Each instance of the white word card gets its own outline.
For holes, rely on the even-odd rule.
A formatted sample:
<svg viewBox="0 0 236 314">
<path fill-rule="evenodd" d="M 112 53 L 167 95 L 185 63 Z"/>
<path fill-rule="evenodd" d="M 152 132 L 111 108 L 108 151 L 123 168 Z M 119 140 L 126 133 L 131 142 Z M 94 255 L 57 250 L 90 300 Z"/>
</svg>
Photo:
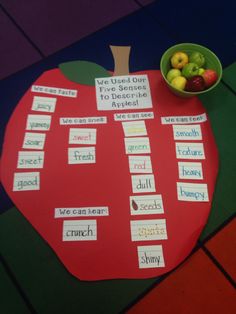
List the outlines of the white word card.
<svg viewBox="0 0 236 314">
<path fill-rule="evenodd" d="M 149 220 L 134 220 L 130 222 L 131 224 L 131 237 L 132 241 L 142 241 L 159 240 L 163 240 L 167 239 L 166 220 L 164 219 L 153 219 Z"/>
<path fill-rule="evenodd" d="M 202 164 L 199 162 L 193 163 L 195 162 L 178 162 L 179 178 L 182 179 L 190 179 L 201 180 L 203 179 L 203 175 Z"/>
<path fill-rule="evenodd" d="M 162 200 L 162 195 L 158 194 L 154 195 L 146 195 L 134 196 L 130 196 L 130 207 L 131 215 L 145 215 L 156 214 L 160 214 L 164 213 L 163 201 Z"/>
<path fill-rule="evenodd" d="M 152 173 L 152 167 L 151 160 L 150 156 L 144 156 L 140 155 L 138 156 L 130 155 L 132 156 L 128 156 L 129 160 L 129 165 L 130 173 Z"/>
<path fill-rule="evenodd" d="M 177 190 L 178 200 L 182 201 L 201 202 L 208 202 L 209 200 L 208 193 L 207 184 L 192 183 L 189 183 L 177 182 Z"/>
<path fill-rule="evenodd" d="M 205 155 L 204 150 L 203 143 L 178 143 L 180 142 L 176 143 L 176 157 L 179 159 L 205 159 Z"/>
<path fill-rule="evenodd" d="M 44 146 L 46 135 L 45 133 L 36 133 L 26 132 L 25 135 L 23 143 L 23 148 L 26 149 L 34 149 L 41 150 L 45 147 Z"/>
<path fill-rule="evenodd" d="M 97 110 L 116 110 L 135 109 L 152 108 L 152 102 L 149 83 L 147 75 L 129 75 L 127 76 L 115 76 L 95 79 L 96 89 Z"/>
<path fill-rule="evenodd" d="M 34 96 L 32 107 L 31 109 L 35 111 L 52 112 L 56 111 L 55 110 L 55 109 L 57 98 L 50 97 L 46 97 Z"/>
<path fill-rule="evenodd" d="M 44 160 L 44 152 L 42 151 L 19 151 L 18 156 L 17 168 L 43 168 Z"/>
<path fill-rule="evenodd" d="M 133 193 L 143 193 L 154 192 L 156 191 L 155 184 L 154 175 L 133 175 L 131 176 L 132 182 L 132 187 Z"/>
<path fill-rule="evenodd" d="M 148 137 L 134 137 L 130 138 L 124 138 L 125 142 L 126 155 L 127 154 L 143 154 L 150 153 L 151 151 L 149 139 Z"/>
<path fill-rule="evenodd" d="M 174 139 L 177 140 L 202 140 L 202 137 L 201 126 L 198 124 L 194 125 L 173 125 L 173 129 Z"/>
<path fill-rule="evenodd" d="M 40 188 L 40 173 L 38 172 L 22 172 L 20 173 L 16 173 L 14 174 L 13 191 L 22 191 L 39 190 Z"/>
<path fill-rule="evenodd" d="M 55 218 L 74 217 L 78 217 L 97 216 L 108 216 L 109 214 L 109 210 L 107 206 L 103 207 L 88 207 L 66 208 L 55 208 Z"/>
<path fill-rule="evenodd" d="M 90 241 L 97 240 L 97 224 L 96 220 L 65 220 L 63 223 L 63 241 Z"/>
<path fill-rule="evenodd" d="M 117 121 L 135 120 L 152 119 L 154 118 L 154 112 L 148 111 L 150 112 L 137 112 L 119 113 L 115 113 L 114 116 L 114 120 Z"/>
<path fill-rule="evenodd" d="M 49 115 L 33 115 L 29 114 L 27 120 L 26 130 L 44 131 L 48 131 L 50 128 L 51 120 L 51 116 Z"/>
<path fill-rule="evenodd" d="M 142 121 L 138 121 L 122 122 L 122 124 L 125 136 L 127 137 L 136 136 L 142 136 L 147 135 L 146 124 L 145 126 L 145 121 L 141 120 Z"/>
<path fill-rule="evenodd" d="M 69 139 L 69 144 L 96 144 L 96 132 L 97 130 L 93 128 L 70 128 Z"/>
<path fill-rule="evenodd" d="M 68 97 L 76 98 L 77 96 L 77 90 L 73 90 L 69 89 L 54 87 L 44 86 L 36 85 L 32 85 L 31 90 L 33 92 L 48 94 L 61 96 Z"/>
<path fill-rule="evenodd" d="M 79 147 L 75 148 L 69 148 L 68 151 L 68 164 L 85 164 L 96 163 L 95 148 L 96 147 Z"/>
<path fill-rule="evenodd" d="M 165 263 L 164 261 L 162 245 L 152 245 L 148 246 L 139 246 L 137 247 L 138 253 L 139 268 L 141 269 L 144 268 L 154 268 L 165 267 Z"/>
</svg>

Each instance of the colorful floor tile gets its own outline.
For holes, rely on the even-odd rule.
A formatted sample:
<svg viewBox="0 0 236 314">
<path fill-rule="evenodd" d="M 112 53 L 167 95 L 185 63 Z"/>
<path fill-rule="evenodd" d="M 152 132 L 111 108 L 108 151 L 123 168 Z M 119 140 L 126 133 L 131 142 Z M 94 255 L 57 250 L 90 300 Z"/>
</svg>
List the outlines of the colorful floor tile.
<svg viewBox="0 0 236 314">
<path fill-rule="evenodd" d="M 236 249 L 236 218 L 235 218 L 229 223 L 219 232 L 211 239 L 206 243 L 206 247 L 222 266 L 224 269 L 236 283 L 236 253 L 235 255 Z"/>
<path fill-rule="evenodd" d="M 174 314 L 172 313 L 185 314 L 214 313 L 224 313 L 233 314 L 236 310 L 236 293 L 233 287 L 219 270 L 205 254 L 201 249 L 179 267 L 136 304 L 126 313 L 133 314 L 141 314 L 145 313 L 154 314 Z"/>
</svg>

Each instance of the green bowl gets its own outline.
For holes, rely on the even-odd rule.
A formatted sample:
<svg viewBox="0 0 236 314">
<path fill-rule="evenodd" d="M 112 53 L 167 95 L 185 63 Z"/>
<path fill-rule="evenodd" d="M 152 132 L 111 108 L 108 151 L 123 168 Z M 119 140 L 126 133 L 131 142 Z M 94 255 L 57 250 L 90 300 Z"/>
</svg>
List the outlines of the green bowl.
<svg viewBox="0 0 236 314">
<path fill-rule="evenodd" d="M 182 43 L 171 47 L 167 50 L 165 52 L 162 56 L 160 63 L 160 69 L 163 77 L 167 85 L 173 93 L 179 96 L 184 97 L 191 97 L 209 92 L 216 87 L 219 83 L 222 77 L 222 66 L 220 61 L 216 55 L 212 51 L 205 47 L 197 44 L 189 43 Z M 174 87 L 167 81 L 166 76 L 168 72 L 172 67 L 171 66 L 170 60 L 173 54 L 178 51 L 186 52 L 189 55 L 192 51 L 197 51 L 203 54 L 205 58 L 205 63 L 204 68 L 214 69 L 218 74 L 218 78 L 214 85 L 205 90 L 197 92 L 189 92 L 182 90 L 177 89 Z"/>
</svg>

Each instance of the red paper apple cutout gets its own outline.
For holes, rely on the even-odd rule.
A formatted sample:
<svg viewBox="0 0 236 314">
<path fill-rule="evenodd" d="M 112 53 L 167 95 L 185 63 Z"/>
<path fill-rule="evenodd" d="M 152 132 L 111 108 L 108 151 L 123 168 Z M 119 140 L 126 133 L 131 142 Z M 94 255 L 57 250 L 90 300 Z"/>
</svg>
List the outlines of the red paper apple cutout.
<svg viewBox="0 0 236 314">
<path fill-rule="evenodd" d="M 210 210 L 218 166 L 217 151 L 209 122 L 201 118 L 205 111 L 201 103 L 196 97 L 186 100 L 172 95 L 166 87 L 159 70 L 146 70 L 128 74 L 128 60 L 129 50 L 120 46 L 118 50 L 113 47 L 115 59 L 115 73 L 109 72 L 97 65 L 86 62 L 70 62 L 50 71 L 43 73 L 26 92 L 18 104 L 10 120 L 6 131 L 1 163 L 1 178 L 3 186 L 17 207 L 55 252 L 68 270 L 75 276 L 83 280 L 96 280 L 118 278 L 145 278 L 158 276 L 171 270 L 186 258 L 194 246 L 207 220 Z M 112 110 L 98 111 L 95 87 L 95 78 L 117 77 L 121 80 L 131 81 L 134 74 L 136 79 L 146 77 L 150 85 L 152 108 L 145 109 L 124 107 L 123 110 Z M 204 158 L 191 160 L 187 159 L 178 159 L 176 154 L 184 153 L 189 156 L 190 152 L 181 145 L 189 142 L 174 139 L 172 124 L 162 124 L 161 117 L 170 122 L 176 117 L 175 124 L 186 121 L 189 116 L 193 124 L 200 124 L 202 138 L 191 142 L 198 147 L 204 147 Z M 195 194 L 196 202 L 178 200 L 178 187 L 181 194 L 185 184 L 203 184 L 207 188 L 209 200 L 199 200 L 201 193 Z M 203 177 L 199 179 L 180 179 L 179 162 L 196 162 L 201 165 Z M 123 116 L 137 123 L 130 129 L 140 135 L 128 137 L 121 120 Z M 136 94 L 137 90 L 126 92 L 128 85 L 119 82 L 124 95 Z M 147 173 L 132 173 L 130 167 Z M 36 97 L 48 97 L 57 99 L 46 101 Z M 139 83 L 139 89 L 146 89 L 148 85 Z M 138 153 L 141 149 L 151 150 L 145 153 Z M 182 171 L 189 171 L 186 163 Z M 143 190 L 143 192 L 134 192 L 134 188 Z M 103 81 L 106 88 L 112 88 Z M 193 127 L 196 135 L 199 130 Z"/>
</svg>

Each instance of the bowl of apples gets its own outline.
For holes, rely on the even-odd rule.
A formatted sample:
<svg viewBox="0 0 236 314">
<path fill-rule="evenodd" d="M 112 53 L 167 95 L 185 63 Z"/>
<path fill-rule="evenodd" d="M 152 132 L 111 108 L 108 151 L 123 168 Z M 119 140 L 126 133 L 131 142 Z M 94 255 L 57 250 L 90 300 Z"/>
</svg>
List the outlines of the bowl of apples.
<svg viewBox="0 0 236 314">
<path fill-rule="evenodd" d="M 161 59 L 160 64 L 160 69 L 163 77 L 169 89 L 177 95 L 183 97 L 191 97 L 205 93 L 210 91 L 216 87 L 220 81 L 222 76 L 222 66 L 220 61 L 216 55 L 212 51 L 205 47 L 194 43 L 182 43 L 171 47 L 167 50 L 166 50 Z"/>
</svg>

